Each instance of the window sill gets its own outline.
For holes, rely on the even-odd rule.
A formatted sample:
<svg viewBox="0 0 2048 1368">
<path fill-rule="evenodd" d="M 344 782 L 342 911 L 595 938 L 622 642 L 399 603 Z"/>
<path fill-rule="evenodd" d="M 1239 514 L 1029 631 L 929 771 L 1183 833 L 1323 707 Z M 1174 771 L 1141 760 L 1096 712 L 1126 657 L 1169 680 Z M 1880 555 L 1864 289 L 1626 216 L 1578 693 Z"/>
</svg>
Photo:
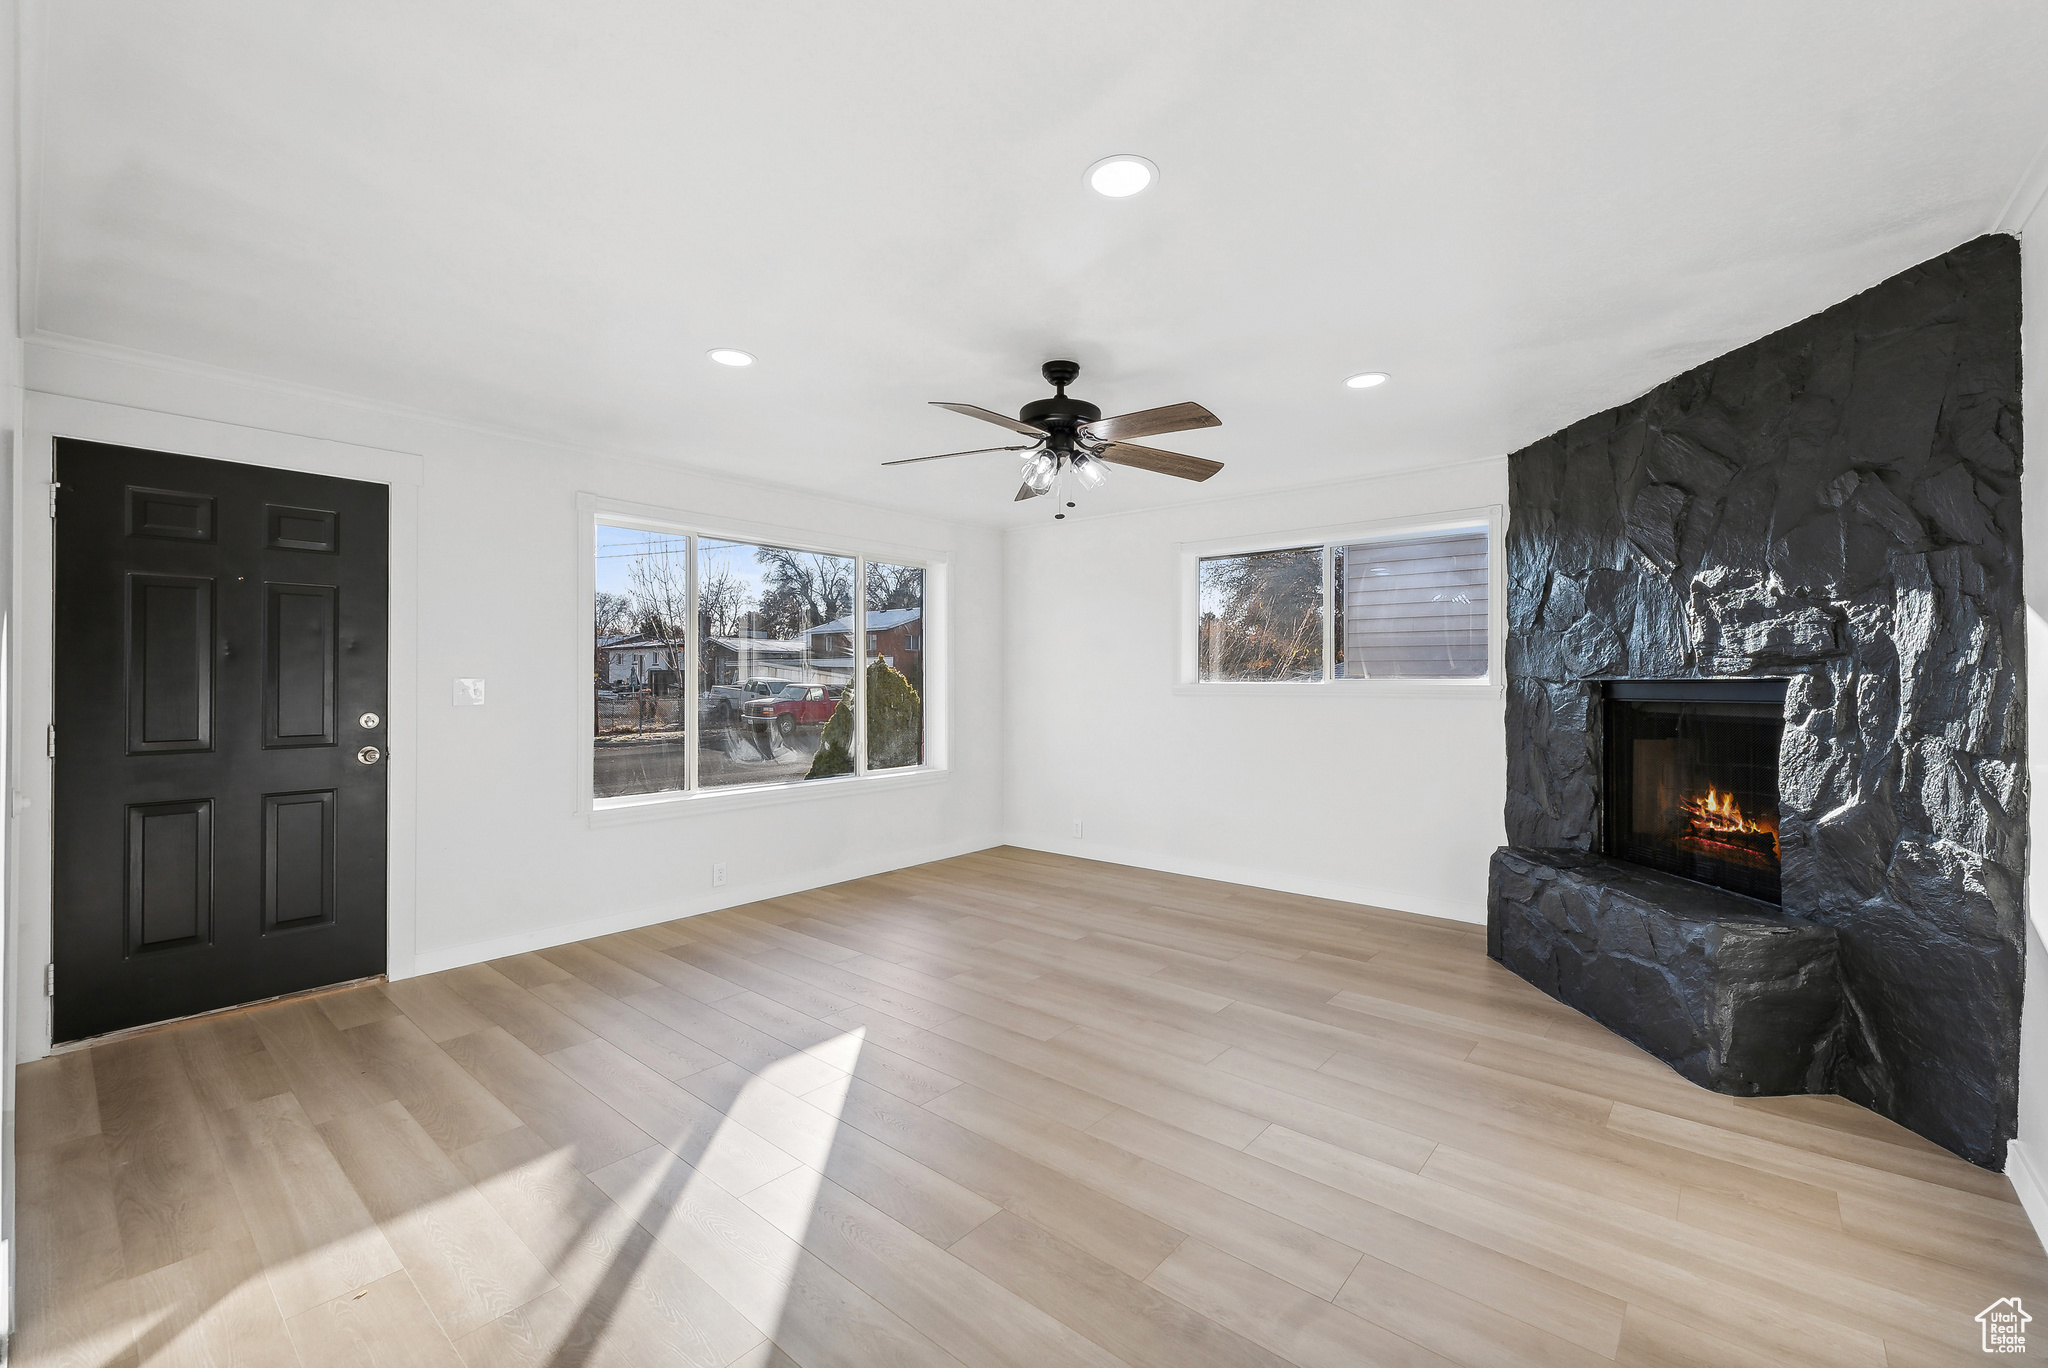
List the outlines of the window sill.
<svg viewBox="0 0 2048 1368">
<path fill-rule="evenodd" d="M 1390 680 L 1348 679 L 1341 680 L 1292 682 L 1264 681 L 1178 683 L 1170 690 L 1175 696 L 1288 698 L 1292 699 L 1435 698 L 1501 699 L 1505 696 L 1505 684 L 1488 680 Z"/>
<path fill-rule="evenodd" d="M 586 815 L 592 828 L 773 806 L 865 792 L 889 792 L 943 782 L 950 776 L 947 769 L 929 766 L 870 774 L 780 784 L 680 792 L 676 791 L 596 799 Z"/>
</svg>

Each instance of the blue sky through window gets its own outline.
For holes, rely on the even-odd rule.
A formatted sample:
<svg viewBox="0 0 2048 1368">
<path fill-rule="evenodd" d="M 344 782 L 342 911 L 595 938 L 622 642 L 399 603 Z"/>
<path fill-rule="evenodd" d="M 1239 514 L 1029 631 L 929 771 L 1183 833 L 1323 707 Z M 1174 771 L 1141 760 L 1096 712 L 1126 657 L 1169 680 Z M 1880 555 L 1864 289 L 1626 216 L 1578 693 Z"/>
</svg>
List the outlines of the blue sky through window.
<svg viewBox="0 0 2048 1368">
<path fill-rule="evenodd" d="M 626 595 L 631 590 L 630 569 L 636 558 L 652 555 L 671 555 L 681 559 L 687 552 L 687 540 L 685 536 L 598 524 L 596 530 L 596 590 Z M 704 561 L 699 573 L 707 579 L 724 571 L 741 581 L 749 597 L 756 603 L 767 586 L 757 562 L 754 545 L 703 537 L 698 542 Z"/>
</svg>

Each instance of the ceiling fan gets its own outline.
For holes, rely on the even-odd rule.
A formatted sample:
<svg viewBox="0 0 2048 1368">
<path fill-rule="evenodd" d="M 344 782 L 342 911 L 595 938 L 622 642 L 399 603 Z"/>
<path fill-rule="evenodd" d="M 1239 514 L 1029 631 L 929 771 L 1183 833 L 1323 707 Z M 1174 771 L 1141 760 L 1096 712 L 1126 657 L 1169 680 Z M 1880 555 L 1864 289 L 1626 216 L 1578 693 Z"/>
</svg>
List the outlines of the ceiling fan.
<svg viewBox="0 0 2048 1368">
<path fill-rule="evenodd" d="M 1196 481 L 1206 480 L 1222 469 L 1222 463 L 1138 445 L 1124 439 L 1218 426 L 1221 421 L 1200 404 L 1187 402 L 1102 419 L 1098 406 L 1067 396 L 1066 389 L 1080 374 L 1080 364 L 1067 359 L 1045 362 L 1041 373 L 1055 388 L 1055 395 L 1026 404 L 1015 419 L 971 404 L 934 401 L 934 405 L 999 425 L 1036 440 L 1027 443 L 885 462 L 892 466 L 996 451 L 1025 452 L 1022 483 L 1014 499 L 1021 501 L 1051 493 L 1063 472 L 1071 471 L 1082 487 L 1096 489 L 1107 479 L 1107 464 L 1129 466 Z"/>
</svg>

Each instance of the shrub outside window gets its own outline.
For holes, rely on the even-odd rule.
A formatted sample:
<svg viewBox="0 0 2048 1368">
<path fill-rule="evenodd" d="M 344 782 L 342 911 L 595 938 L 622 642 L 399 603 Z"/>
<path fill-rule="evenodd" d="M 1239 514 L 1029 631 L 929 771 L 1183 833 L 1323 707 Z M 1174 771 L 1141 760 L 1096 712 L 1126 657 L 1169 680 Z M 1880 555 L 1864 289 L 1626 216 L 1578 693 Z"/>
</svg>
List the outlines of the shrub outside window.
<svg viewBox="0 0 2048 1368">
<path fill-rule="evenodd" d="M 1490 528 L 1483 522 L 1196 558 L 1195 682 L 1199 683 L 1319 683 L 1356 680 L 1486 681 L 1491 670 Z"/>
<path fill-rule="evenodd" d="M 852 555 L 596 520 L 593 641 L 593 797 L 600 799 L 797 784 L 923 764 L 922 651 L 899 644 L 906 639 L 922 644 L 924 567 L 870 562 Z M 898 649 L 868 654 L 866 680 L 857 675 L 853 643 L 865 639 Z M 862 683 L 888 698 L 885 716 L 868 707 Z"/>
<path fill-rule="evenodd" d="M 924 759 L 922 704 L 924 677 L 921 626 L 925 606 L 924 569 L 914 566 L 869 562 L 866 577 L 867 641 L 867 754 L 870 770 L 893 769 L 920 766 Z"/>
</svg>

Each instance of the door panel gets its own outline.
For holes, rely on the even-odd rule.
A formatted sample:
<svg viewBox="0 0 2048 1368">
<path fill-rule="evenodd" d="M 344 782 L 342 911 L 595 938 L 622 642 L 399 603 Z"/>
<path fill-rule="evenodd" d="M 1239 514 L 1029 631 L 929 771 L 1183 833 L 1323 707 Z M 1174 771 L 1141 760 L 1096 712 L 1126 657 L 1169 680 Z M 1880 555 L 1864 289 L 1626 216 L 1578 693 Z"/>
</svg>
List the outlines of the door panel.
<svg viewBox="0 0 2048 1368">
<path fill-rule="evenodd" d="M 338 552 L 338 514 L 334 511 L 269 505 L 266 510 L 268 545 L 275 549 L 321 552 Z"/>
<path fill-rule="evenodd" d="M 127 488 L 128 504 L 128 532 L 132 536 L 207 542 L 214 540 L 215 501 L 207 495 L 189 492 L 135 487 Z"/>
<path fill-rule="evenodd" d="M 203 578 L 132 574 L 126 576 L 128 621 L 127 683 L 128 753 L 139 754 L 154 751 L 204 751 L 210 747 L 213 694 L 212 670 L 215 646 L 212 580 Z"/>
<path fill-rule="evenodd" d="M 387 492 L 377 485 L 67 440 L 57 441 L 54 931 L 56 964 L 55 1039 L 63 1041 L 375 974 L 385 967 Z M 357 761 L 363 746 L 377 747 L 375 764 Z"/>
<path fill-rule="evenodd" d="M 332 920 L 334 791 L 265 796 L 264 846 L 264 929 L 298 928 Z"/>
<path fill-rule="evenodd" d="M 336 736 L 337 603 L 334 587 L 298 584 L 266 584 L 268 608 L 265 690 L 266 746 L 332 745 Z"/>
<path fill-rule="evenodd" d="M 207 799 L 198 801 L 136 805 L 128 807 L 127 867 L 129 876 L 127 905 L 128 941 L 131 950 L 161 950 L 171 946 L 199 943 L 210 935 L 213 905 L 212 804 Z"/>
</svg>

